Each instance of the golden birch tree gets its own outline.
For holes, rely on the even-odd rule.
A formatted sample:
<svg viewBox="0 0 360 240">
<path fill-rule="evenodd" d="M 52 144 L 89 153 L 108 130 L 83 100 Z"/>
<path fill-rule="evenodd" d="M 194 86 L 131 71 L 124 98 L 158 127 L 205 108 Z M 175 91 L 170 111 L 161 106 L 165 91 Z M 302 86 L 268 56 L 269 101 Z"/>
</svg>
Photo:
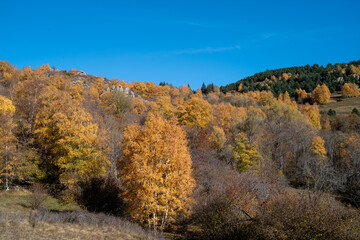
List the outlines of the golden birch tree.
<svg viewBox="0 0 360 240">
<path fill-rule="evenodd" d="M 13 162 L 14 164 L 13 154 L 12 154 L 15 150 L 15 137 L 12 132 L 13 126 L 13 117 L 15 112 L 15 108 L 11 100 L 7 98 L 0 95 L 0 165 L 1 169 L 0 174 L 1 178 L 0 179 L 0 184 L 4 178 L 5 190 L 9 190 L 10 178 L 14 175 Z"/>
<path fill-rule="evenodd" d="M 316 129 L 320 130 L 321 128 L 320 118 L 320 114 L 318 105 L 309 105 L 307 102 L 306 104 L 301 106 L 300 109 L 301 112 L 306 116 L 308 120 Z"/>
<path fill-rule="evenodd" d="M 324 84 L 320 85 L 317 85 L 317 86 L 312 93 L 312 98 L 315 103 L 321 104 L 325 104 L 329 102 L 331 94 L 328 87 Z"/>
<path fill-rule="evenodd" d="M 55 184 L 59 182 L 70 188 L 76 184 L 78 180 L 83 180 L 89 177 L 101 175 L 105 173 L 105 167 L 108 163 L 98 148 L 97 129 L 97 125 L 92 122 L 92 117 L 80 107 L 78 102 L 74 101 L 67 93 L 60 91 L 53 87 L 47 87 L 39 97 L 39 110 L 36 112 L 34 124 L 34 132 L 37 144 L 40 146 L 40 151 L 43 161 L 39 166 L 46 174 L 47 182 Z"/>
<path fill-rule="evenodd" d="M 200 128 L 201 129 L 205 129 L 209 123 L 212 118 L 212 108 L 210 104 L 206 101 L 199 97 L 195 96 L 188 101 L 187 101 L 182 105 L 178 106 L 178 113 L 177 113 L 179 121 L 182 124 Z"/>
<path fill-rule="evenodd" d="M 192 177 L 192 162 L 187 147 L 187 143 L 184 130 L 173 121 L 166 120 L 160 116 L 156 116 L 150 113 L 147 118 L 145 124 L 142 128 L 137 124 L 129 125 L 124 132 L 124 137 L 122 143 L 123 153 L 123 159 L 119 170 L 125 189 L 124 197 L 129 206 L 129 212 L 134 219 L 147 226 L 162 231 L 169 222 L 173 222 L 176 215 L 181 212 L 187 212 L 191 199 L 191 195 L 194 188 L 194 181 Z"/>
<path fill-rule="evenodd" d="M 360 93 L 360 92 L 356 84 L 352 83 L 345 83 L 342 88 L 342 94 L 346 96 L 347 97 L 354 97 L 359 95 Z"/>
</svg>

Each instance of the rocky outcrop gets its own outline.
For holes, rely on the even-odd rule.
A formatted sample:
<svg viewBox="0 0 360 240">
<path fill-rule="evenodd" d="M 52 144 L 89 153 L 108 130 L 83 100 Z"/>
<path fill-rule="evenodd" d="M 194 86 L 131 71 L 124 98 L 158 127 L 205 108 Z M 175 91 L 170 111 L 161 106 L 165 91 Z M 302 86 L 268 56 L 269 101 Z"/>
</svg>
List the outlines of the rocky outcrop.
<svg viewBox="0 0 360 240">
<path fill-rule="evenodd" d="M 131 88 L 126 87 L 124 88 L 120 85 L 115 85 L 117 86 L 112 86 L 112 88 L 107 87 L 105 90 L 106 91 L 101 94 L 104 94 L 106 92 L 111 92 L 113 91 L 122 92 L 127 96 L 133 98 L 142 98 L 141 96 L 137 95 L 131 90 L 129 89 Z M 144 101 L 146 101 L 145 99 Z"/>
<path fill-rule="evenodd" d="M 344 78 L 342 77 L 338 77 L 337 80 L 339 82 L 344 82 Z"/>
</svg>

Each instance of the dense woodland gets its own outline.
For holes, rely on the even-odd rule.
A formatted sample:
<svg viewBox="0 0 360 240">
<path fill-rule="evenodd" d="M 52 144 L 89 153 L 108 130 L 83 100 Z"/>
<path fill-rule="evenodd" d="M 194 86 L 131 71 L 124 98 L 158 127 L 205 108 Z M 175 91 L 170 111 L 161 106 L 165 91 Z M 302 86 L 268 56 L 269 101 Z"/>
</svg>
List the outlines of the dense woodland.
<svg viewBox="0 0 360 240">
<path fill-rule="evenodd" d="M 257 73 L 252 76 L 243 79 L 231 84 L 221 87 L 221 91 L 225 93 L 230 91 L 237 90 L 241 92 L 256 91 L 266 91 L 270 90 L 276 97 L 282 93 L 288 92 L 291 97 L 295 96 L 295 90 L 300 88 L 305 90 L 307 92 L 312 92 L 318 84 L 319 85 L 326 84 L 331 92 L 340 91 L 344 83 L 359 83 L 360 67 L 360 61 L 352 61 L 354 62 L 339 64 L 332 64 L 330 63 L 325 67 L 315 64 L 312 66 L 308 65 L 300 67 L 294 67 L 272 70 L 268 70 L 264 72 Z"/>
<path fill-rule="evenodd" d="M 359 96 L 360 61 L 323 67 L 319 65 L 288 68 L 263 72 L 221 88 L 211 85 L 193 92 L 187 84 L 177 88 L 165 83 L 158 85 L 152 82 L 129 82 L 92 76 L 74 69 L 69 71 L 59 70 L 46 65 L 34 69 L 28 68 L 18 69 L 5 61 L 0 63 L 0 182 L 4 190 L 40 184 L 54 196 L 68 202 L 75 202 L 88 210 L 124 217 L 156 233 L 169 232 L 178 233 L 190 239 L 360 239 L 360 113 L 355 109 L 351 115 L 320 114 L 318 104 L 327 104 L 331 92 L 342 91 L 345 98 Z"/>
</svg>

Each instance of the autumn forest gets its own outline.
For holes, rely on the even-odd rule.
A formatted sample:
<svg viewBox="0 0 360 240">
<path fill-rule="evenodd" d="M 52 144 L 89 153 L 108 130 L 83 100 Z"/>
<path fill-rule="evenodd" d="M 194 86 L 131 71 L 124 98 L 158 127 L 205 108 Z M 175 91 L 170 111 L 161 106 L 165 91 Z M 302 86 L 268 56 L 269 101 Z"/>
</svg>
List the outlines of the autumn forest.
<svg viewBox="0 0 360 240">
<path fill-rule="evenodd" d="M 157 85 L 153 82 L 130 82 L 93 76 L 75 69 L 67 71 L 44 65 L 37 68 L 17 68 L 6 61 L 0 61 L 0 185 L 3 190 L 28 189 L 35 185 L 47 190 L 47 194 L 65 203 L 72 203 L 89 212 L 100 212 L 136 223 L 157 237 L 180 239 L 360 239 L 360 113 L 356 106 L 351 106 L 352 112 L 338 114 L 335 109 L 321 110 L 330 104 L 359 98 L 360 60 L 347 63 L 296 67 L 265 71 L 225 86 L 204 83 L 201 89 L 194 90 L 187 83 L 179 87 L 163 82 Z"/>
</svg>

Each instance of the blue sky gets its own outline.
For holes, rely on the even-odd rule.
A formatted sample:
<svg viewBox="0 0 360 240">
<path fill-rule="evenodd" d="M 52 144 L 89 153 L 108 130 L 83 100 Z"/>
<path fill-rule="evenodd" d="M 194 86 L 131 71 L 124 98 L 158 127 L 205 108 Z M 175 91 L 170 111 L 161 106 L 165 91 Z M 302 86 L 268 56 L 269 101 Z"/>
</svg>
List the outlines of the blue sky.
<svg viewBox="0 0 360 240">
<path fill-rule="evenodd" d="M 177 86 L 188 83 L 194 89 L 199 88 L 203 82 L 224 85 L 264 70 L 317 63 L 321 65 L 332 63 L 360 60 L 360 0 L 327 1 L 303 0 L 289 1 L 232 1 L 192 0 L 142 1 L 138 0 L 116 1 L 103 0 L 99 1 L 22 1 L 10 0 L 1 2 L 0 11 L 0 60 L 6 60 L 20 68 L 27 66 L 35 67 L 47 63 L 60 69 L 76 68 L 94 75 L 130 81 L 153 81 L 157 83 L 164 81 Z"/>
</svg>

